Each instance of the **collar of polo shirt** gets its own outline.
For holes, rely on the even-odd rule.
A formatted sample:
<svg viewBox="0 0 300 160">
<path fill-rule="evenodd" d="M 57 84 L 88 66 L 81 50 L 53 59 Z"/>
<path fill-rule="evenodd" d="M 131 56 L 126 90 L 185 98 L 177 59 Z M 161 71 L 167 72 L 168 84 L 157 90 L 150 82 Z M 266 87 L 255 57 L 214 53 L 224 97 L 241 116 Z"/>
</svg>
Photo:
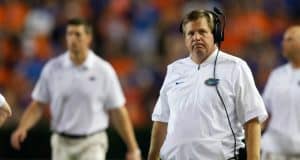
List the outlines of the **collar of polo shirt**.
<svg viewBox="0 0 300 160">
<path fill-rule="evenodd" d="M 200 64 L 198 64 L 191 59 L 191 56 L 189 56 L 189 61 L 197 67 L 200 65 L 201 66 L 205 66 L 209 64 L 213 64 L 215 60 L 217 53 L 218 49 L 216 46 L 216 48 L 210 56 L 209 54 L 209 57 L 204 61 Z"/>
<path fill-rule="evenodd" d="M 95 58 L 95 56 L 94 58 L 95 54 L 92 50 L 88 50 L 88 54 L 86 59 L 82 65 L 81 66 L 89 69 L 93 66 L 93 62 Z M 65 57 L 64 56 L 63 65 L 66 67 L 70 67 L 74 66 L 74 65 L 70 58 L 70 54 L 68 51 Z"/>
</svg>

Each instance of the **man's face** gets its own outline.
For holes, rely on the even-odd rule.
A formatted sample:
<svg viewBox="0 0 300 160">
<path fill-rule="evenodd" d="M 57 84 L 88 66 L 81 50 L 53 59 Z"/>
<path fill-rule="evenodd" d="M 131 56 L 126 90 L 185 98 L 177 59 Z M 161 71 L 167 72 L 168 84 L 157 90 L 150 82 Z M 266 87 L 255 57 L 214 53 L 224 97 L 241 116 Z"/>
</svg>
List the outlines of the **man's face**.
<svg viewBox="0 0 300 160">
<path fill-rule="evenodd" d="M 207 20 L 203 17 L 204 18 L 200 18 L 194 21 L 191 21 L 186 24 L 185 23 L 184 30 L 185 42 L 186 46 L 190 53 L 191 54 L 202 55 L 209 56 L 214 50 L 214 40 L 212 32 L 210 28 L 209 27 Z"/>
<path fill-rule="evenodd" d="M 91 42 L 91 36 L 90 34 L 86 32 L 84 25 L 70 25 L 67 27 L 66 36 L 67 46 L 69 51 L 76 54 L 83 52 L 88 49 Z"/>
<path fill-rule="evenodd" d="M 300 28 L 292 28 L 288 30 L 287 30 L 284 36 L 282 44 L 283 50 L 283 54 L 287 59 L 292 60 L 294 59 L 297 54 L 299 54 L 300 46 Z"/>
</svg>

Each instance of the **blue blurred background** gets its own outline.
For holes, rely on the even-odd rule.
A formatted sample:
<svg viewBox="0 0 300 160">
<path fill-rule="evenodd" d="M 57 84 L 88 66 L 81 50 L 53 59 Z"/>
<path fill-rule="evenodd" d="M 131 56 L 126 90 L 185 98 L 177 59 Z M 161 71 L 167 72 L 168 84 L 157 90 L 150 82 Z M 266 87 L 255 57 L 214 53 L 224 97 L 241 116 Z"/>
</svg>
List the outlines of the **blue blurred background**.
<svg viewBox="0 0 300 160">
<path fill-rule="evenodd" d="M 211 9 L 215 6 L 221 9 L 227 17 L 225 33 L 225 41 L 222 45 L 222 49 L 247 61 L 254 75 L 256 84 L 259 90 L 262 91 L 271 70 L 285 62 L 281 55 L 281 43 L 283 31 L 291 24 L 300 24 L 300 0 L 165 0 L 36 0 L 0 0 L 0 92 L 5 96 L 12 107 L 13 115 L 0 130 L 0 159 L 49 159 L 50 155 L 49 136 L 49 120 L 51 116 L 48 109 L 45 109 L 45 115 L 40 123 L 29 134 L 21 152 L 12 151 L 9 141 L 12 130 L 16 127 L 21 115 L 31 99 L 31 91 L 39 76 L 43 66 L 51 58 L 60 54 L 65 51 L 64 36 L 64 28 L 67 20 L 74 17 L 82 17 L 92 23 L 94 31 L 94 42 L 92 47 L 98 55 L 107 60 L 113 65 L 117 72 L 127 99 L 127 107 L 134 126 L 138 140 L 144 157 L 146 157 L 149 144 L 151 128 L 152 123 L 150 117 L 166 71 L 166 65 L 177 59 L 188 55 L 183 42 L 183 36 L 178 32 L 180 19 L 184 14 L 192 9 Z M 125 152 L 125 147 L 113 129 L 108 129 L 110 140 L 110 148 L 107 159 L 123 159 Z"/>
</svg>

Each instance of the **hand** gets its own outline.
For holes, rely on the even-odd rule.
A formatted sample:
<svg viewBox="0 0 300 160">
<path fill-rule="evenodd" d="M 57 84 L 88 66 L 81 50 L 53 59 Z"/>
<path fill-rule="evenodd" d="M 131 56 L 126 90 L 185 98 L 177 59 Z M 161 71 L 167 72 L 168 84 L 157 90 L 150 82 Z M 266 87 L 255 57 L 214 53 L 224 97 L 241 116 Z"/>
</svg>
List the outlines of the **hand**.
<svg viewBox="0 0 300 160">
<path fill-rule="evenodd" d="M 142 152 L 138 149 L 135 150 L 126 152 L 128 153 L 126 155 L 126 160 L 142 160 L 141 153 Z"/>
<path fill-rule="evenodd" d="M 18 129 L 15 131 L 14 132 L 11 137 L 11 144 L 14 149 L 19 150 L 21 149 L 21 143 L 26 139 L 27 135 L 27 130 L 22 129 Z"/>
</svg>

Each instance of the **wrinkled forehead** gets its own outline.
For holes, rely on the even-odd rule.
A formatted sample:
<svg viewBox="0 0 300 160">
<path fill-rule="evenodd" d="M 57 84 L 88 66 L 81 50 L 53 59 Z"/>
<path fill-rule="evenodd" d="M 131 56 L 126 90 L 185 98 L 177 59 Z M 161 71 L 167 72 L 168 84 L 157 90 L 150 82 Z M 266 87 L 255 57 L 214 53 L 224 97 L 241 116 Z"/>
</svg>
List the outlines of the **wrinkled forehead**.
<svg viewBox="0 0 300 160">
<path fill-rule="evenodd" d="M 194 20 L 188 21 L 184 26 L 184 30 L 186 31 L 188 27 L 189 25 L 189 27 L 194 26 L 202 27 L 206 27 L 210 30 L 212 30 L 212 28 L 211 28 L 207 19 L 208 18 L 202 17 L 200 17 Z"/>
</svg>

